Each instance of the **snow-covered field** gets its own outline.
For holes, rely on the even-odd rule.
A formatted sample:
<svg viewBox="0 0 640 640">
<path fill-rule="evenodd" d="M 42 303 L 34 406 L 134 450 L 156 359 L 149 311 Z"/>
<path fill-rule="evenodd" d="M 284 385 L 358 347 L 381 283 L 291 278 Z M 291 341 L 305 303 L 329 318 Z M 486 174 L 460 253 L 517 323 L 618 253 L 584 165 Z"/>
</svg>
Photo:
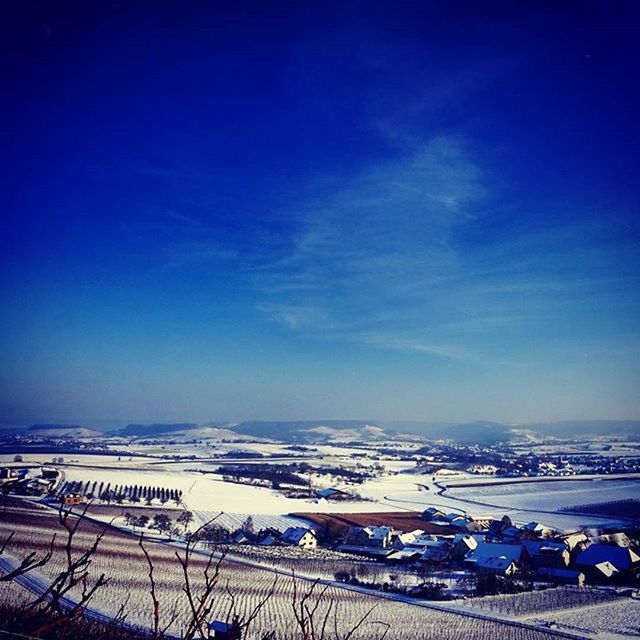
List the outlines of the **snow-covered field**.
<svg viewBox="0 0 640 640">
<path fill-rule="evenodd" d="M 359 490 L 360 495 L 396 509 L 421 510 L 429 506 L 436 506 L 446 511 L 466 512 L 477 518 L 500 518 L 506 514 L 515 522 L 521 524 L 536 520 L 560 529 L 565 529 L 597 527 L 613 521 L 608 519 L 561 513 L 546 513 L 566 504 L 583 504 L 587 501 L 572 502 L 579 495 L 583 498 L 587 494 L 574 494 L 570 502 L 562 502 L 562 485 L 569 485 L 568 490 L 573 488 L 573 481 L 562 481 L 549 483 L 535 482 L 512 485 L 485 486 L 447 489 L 443 496 L 438 494 L 439 487 L 432 483 L 432 475 L 398 474 L 374 479 L 363 484 Z M 640 481 L 607 481 L 585 482 L 592 490 L 588 502 L 614 500 L 609 491 L 610 484 L 618 493 L 617 482 L 627 487 L 624 497 L 634 497 L 640 486 Z M 506 499 L 501 506 L 492 493 L 508 488 L 521 498 L 518 507 Z M 556 491 L 556 501 L 543 495 Z M 500 506 L 489 506 L 480 503 L 487 503 Z M 577 482 L 576 490 L 583 483 Z M 542 508 L 539 504 L 545 504 L 548 508 Z M 543 498 L 537 498 L 539 491 Z"/>
<path fill-rule="evenodd" d="M 306 520 L 283 515 L 267 515 L 251 513 L 223 513 L 211 511 L 198 511 L 193 512 L 199 526 L 200 525 L 210 522 L 215 518 L 215 524 L 231 531 L 235 531 L 243 526 L 249 516 L 251 516 L 254 531 L 258 532 L 262 529 L 271 528 L 282 532 L 289 527 L 306 526 L 310 524 Z"/>
<path fill-rule="evenodd" d="M 330 502 L 313 499 L 291 499 L 274 490 L 262 487 L 225 482 L 216 474 L 208 474 L 192 473 L 180 470 L 159 469 L 147 470 L 118 470 L 69 467 L 64 469 L 66 481 L 94 481 L 120 485 L 134 485 L 159 487 L 182 490 L 182 499 L 187 508 L 194 511 L 218 512 L 276 516 L 298 511 L 331 512 L 343 512 L 393 510 L 391 506 L 382 506 L 373 502 Z"/>
<path fill-rule="evenodd" d="M 489 486 L 477 486 L 458 488 L 449 485 L 447 492 L 451 496 L 513 508 L 539 510 L 557 510 L 563 508 L 594 503 L 632 498 L 640 499 L 640 480 L 568 480 L 562 481 L 512 484 Z"/>
<path fill-rule="evenodd" d="M 23 464 L 52 464 L 52 459 L 62 457 L 65 464 L 77 464 L 91 466 L 91 465 L 100 466 L 107 468 L 114 467 L 133 467 L 131 468 L 143 467 L 156 459 L 143 456 L 91 455 L 71 453 L 67 454 L 63 453 L 59 455 L 50 453 L 24 453 L 19 455 L 21 455 Z M 15 454 L 0 454 L 0 464 L 12 463 L 18 466 L 22 463 L 14 463 Z"/>
<path fill-rule="evenodd" d="M 599 640 L 636 637 L 640 636 L 640 601 L 628 598 L 616 601 L 576 608 L 552 611 L 546 614 L 536 614 L 535 620 L 554 621 L 560 629 L 572 632 L 593 634 Z"/>
</svg>

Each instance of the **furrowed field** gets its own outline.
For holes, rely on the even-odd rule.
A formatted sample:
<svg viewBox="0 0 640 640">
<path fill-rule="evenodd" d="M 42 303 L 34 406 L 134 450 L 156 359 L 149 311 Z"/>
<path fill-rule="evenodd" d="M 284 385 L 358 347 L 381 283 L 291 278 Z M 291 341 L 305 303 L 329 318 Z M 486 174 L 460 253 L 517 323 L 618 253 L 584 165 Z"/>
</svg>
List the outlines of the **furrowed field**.
<svg viewBox="0 0 640 640">
<path fill-rule="evenodd" d="M 507 640 L 544 640 L 550 636 L 545 631 L 504 625 L 499 622 L 469 618 L 452 613 L 441 612 L 353 592 L 331 586 L 326 592 L 318 609 L 318 619 L 323 618 L 327 607 L 333 604 L 329 624 L 332 637 L 342 637 L 376 604 L 375 609 L 366 622 L 352 637 L 370 640 L 381 637 L 389 624 L 386 639 L 400 640 L 408 638 L 442 640 L 465 638 L 472 640 L 503 638 Z M 248 614 L 273 588 L 273 594 L 249 629 L 248 638 L 262 638 L 267 632 L 274 631 L 279 639 L 298 638 L 292 606 L 294 599 L 294 580 L 289 576 L 278 575 L 269 571 L 224 560 L 217 589 L 218 595 L 212 615 L 213 619 L 226 619 L 233 596 L 240 614 Z M 104 572 L 110 581 L 97 592 L 90 606 L 108 614 L 114 614 L 124 602 L 129 622 L 149 626 L 153 620 L 146 561 L 134 537 L 110 529 L 100 544 L 91 567 L 93 578 Z M 43 554 L 48 548 L 53 534 L 57 534 L 52 561 L 39 572 L 43 578 L 50 577 L 65 564 L 63 545 L 66 533 L 60 525 L 56 513 L 40 508 L 26 509 L 7 505 L 0 513 L 0 534 L 2 541 L 14 530 L 15 535 L 7 550 L 13 557 L 20 558 L 33 550 Z M 184 582 L 182 570 L 175 556 L 175 550 L 165 545 L 148 542 L 146 546 L 154 563 L 161 615 L 167 623 L 174 609 L 178 616 L 170 631 L 178 635 L 187 618 L 188 606 L 182 589 Z M 90 545 L 103 527 L 90 522 L 83 522 L 75 542 L 74 553 Z M 197 589 L 202 583 L 202 572 L 206 564 L 206 557 L 198 556 L 190 568 L 190 577 Z M 297 580 L 298 594 L 309 587 L 311 583 Z"/>
</svg>

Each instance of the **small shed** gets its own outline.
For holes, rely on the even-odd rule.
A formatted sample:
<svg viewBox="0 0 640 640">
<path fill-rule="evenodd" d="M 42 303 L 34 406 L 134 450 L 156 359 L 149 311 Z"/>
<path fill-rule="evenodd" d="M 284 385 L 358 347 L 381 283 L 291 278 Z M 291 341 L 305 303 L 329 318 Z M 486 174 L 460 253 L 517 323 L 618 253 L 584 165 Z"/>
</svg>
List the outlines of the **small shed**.
<svg viewBox="0 0 640 640">
<path fill-rule="evenodd" d="M 209 623 L 209 640 L 241 640 L 241 628 L 237 622 L 226 622 L 217 620 Z"/>
</svg>

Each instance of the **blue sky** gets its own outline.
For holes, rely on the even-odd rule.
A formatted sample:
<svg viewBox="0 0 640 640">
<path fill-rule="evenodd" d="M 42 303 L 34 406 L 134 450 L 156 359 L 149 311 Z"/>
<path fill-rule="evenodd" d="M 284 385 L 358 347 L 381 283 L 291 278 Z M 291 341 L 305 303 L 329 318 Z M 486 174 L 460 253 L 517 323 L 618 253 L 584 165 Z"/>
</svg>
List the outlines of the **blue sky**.
<svg viewBox="0 0 640 640">
<path fill-rule="evenodd" d="M 20 3 L 4 5 L 5 99 L 0 106 L 4 137 L 2 246 L 0 280 L 0 422 L 65 421 L 99 424 L 126 421 L 353 418 L 524 421 L 591 418 L 640 418 L 640 202 L 638 46 L 640 11 L 634 2 L 174 3 Z"/>
</svg>

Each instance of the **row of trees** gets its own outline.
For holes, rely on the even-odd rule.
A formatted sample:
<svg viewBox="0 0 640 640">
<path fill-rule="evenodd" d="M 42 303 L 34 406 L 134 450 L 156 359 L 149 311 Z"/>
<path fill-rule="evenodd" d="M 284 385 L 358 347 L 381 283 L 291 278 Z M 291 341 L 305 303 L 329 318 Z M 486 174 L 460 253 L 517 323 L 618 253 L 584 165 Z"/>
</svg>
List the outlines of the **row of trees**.
<svg viewBox="0 0 640 640">
<path fill-rule="evenodd" d="M 177 505 L 181 505 L 182 490 L 138 485 L 113 485 L 109 483 L 93 481 L 73 481 L 65 483 L 61 493 L 79 493 L 89 499 L 97 498 L 108 503 L 114 502 L 121 504 L 126 501 L 133 503 L 145 502 L 149 506 L 154 499 L 164 504 L 172 500 Z"/>
</svg>

